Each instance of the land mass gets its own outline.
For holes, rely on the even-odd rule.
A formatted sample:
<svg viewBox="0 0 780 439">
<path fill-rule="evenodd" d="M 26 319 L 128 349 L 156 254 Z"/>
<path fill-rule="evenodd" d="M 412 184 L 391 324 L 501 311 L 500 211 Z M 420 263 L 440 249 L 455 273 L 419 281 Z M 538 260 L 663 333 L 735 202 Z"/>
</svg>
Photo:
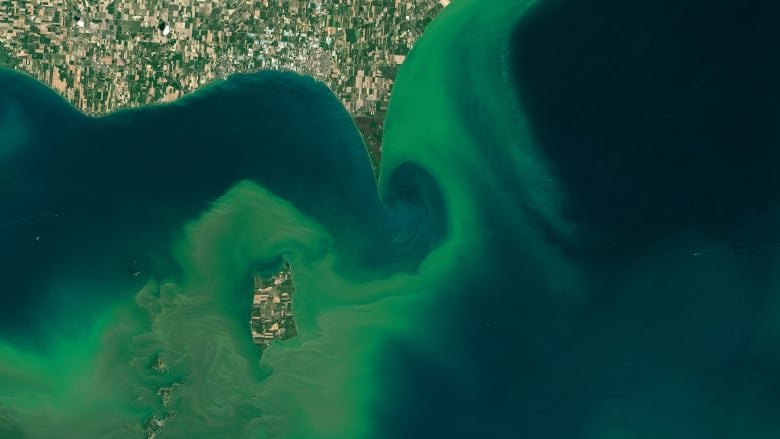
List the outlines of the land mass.
<svg viewBox="0 0 780 439">
<path fill-rule="evenodd" d="M 211 81 L 234 73 L 264 70 L 287 70 L 309 75 L 325 83 L 343 103 L 363 135 L 376 175 L 380 159 L 383 122 L 397 69 L 430 21 L 448 4 L 449 0 L 171 0 L 12 0 L 0 3 L 0 66 L 23 70 L 51 87 L 86 114 L 101 115 L 118 109 L 171 101 Z"/>
<path fill-rule="evenodd" d="M 285 262 L 279 272 L 267 279 L 262 277 L 258 274 L 254 274 L 254 286 L 250 322 L 250 330 L 254 344 L 262 350 L 268 347 L 273 340 L 285 340 L 295 337 L 297 333 L 292 307 L 292 301 L 295 290 L 293 283 L 291 268 L 289 264 Z"/>
</svg>

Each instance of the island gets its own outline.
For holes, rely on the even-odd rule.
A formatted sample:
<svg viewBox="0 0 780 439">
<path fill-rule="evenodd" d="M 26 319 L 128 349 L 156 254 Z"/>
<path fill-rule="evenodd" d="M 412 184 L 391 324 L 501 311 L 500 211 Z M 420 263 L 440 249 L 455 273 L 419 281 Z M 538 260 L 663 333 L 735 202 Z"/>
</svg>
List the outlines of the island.
<svg viewBox="0 0 780 439">
<path fill-rule="evenodd" d="M 285 262 L 279 272 L 269 278 L 263 278 L 258 274 L 254 274 L 254 287 L 249 326 L 254 344 L 262 350 L 268 347 L 273 340 L 285 340 L 295 337 L 297 333 L 292 307 L 292 301 L 295 290 L 289 263 Z"/>
</svg>

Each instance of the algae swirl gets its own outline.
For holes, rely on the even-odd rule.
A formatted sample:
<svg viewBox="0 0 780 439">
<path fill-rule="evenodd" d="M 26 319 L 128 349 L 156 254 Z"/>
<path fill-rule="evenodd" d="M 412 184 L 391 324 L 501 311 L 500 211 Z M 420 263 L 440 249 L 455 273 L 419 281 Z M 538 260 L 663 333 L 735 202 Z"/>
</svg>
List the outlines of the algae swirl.
<svg viewBox="0 0 780 439">
<path fill-rule="evenodd" d="M 0 76 L 0 438 L 295 438 L 506 437 L 607 438 L 771 437 L 780 433 L 775 392 L 778 351 L 777 193 L 779 90 L 767 80 L 779 69 L 762 55 L 773 52 L 771 10 L 746 11 L 726 1 L 703 7 L 694 1 L 673 5 L 600 1 L 586 9 L 564 1 L 455 0 L 429 27 L 400 70 L 387 118 L 380 180 L 377 187 L 361 138 L 344 109 L 322 84 L 294 74 L 268 72 L 227 78 L 174 103 L 93 118 L 84 116 L 28 77 L 3 69 Z M 248 330 L 253 272 L 279 266 L 289 262 L 294 277 L 296 337 L 258 352 Z M 742 20 L 753 27 L 733 27 L 734 39 L 713 50 L 720 27 Z M 670 36 L 696 26 L 702 36 L 683 42 Z M 755 116 L 741 119 L 729 104 L 747 104 Z M 671 66 L 643 76 L 656 58 Z M 757 44 L 749 64 L 740 45 Z M 733 146 L 737 131 L 748 140 L 739 151 Z M 725 104 L 715 112 L 709 97 Z"/>
</svg>

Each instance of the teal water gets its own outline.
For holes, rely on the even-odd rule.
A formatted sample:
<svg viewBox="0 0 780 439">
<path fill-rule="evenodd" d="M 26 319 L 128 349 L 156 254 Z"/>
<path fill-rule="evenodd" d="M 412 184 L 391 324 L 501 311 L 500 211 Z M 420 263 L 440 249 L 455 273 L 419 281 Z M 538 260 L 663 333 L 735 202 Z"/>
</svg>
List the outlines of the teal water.
<svg viewBox="0 0 780 439">
<path fill-rule="evenodd" d="M 599 0 L 586 6 L 563 0 L 530 1 L 454 1 L 429 28 L 400 71 L 387 118 L 379 186 L 358 133 L 344 109 L 323 85 L 293 74 L 269 72 L 231 77 L 170 105 L 123 111 L 99 119 L 83 116 L 33 79 L 4 69 L 0 77 L 0 437 L 143 437 L 147 419 L 171 417 L 159 437 L 299 438 L 536 437 L 559 438 L 766 438 L 780 435 L 778 387 L 778 189 L 780 90 L 776 85 L 779 11 L 771 4 L 685 1 L 677 4 Z M 282 259 L 290 262 L 295 280 L 298 338 L 271 346 L 260 359 L 248 332 L 250 272 L 275 266 Z M 171 388 L 171 405 L 162 405 L 159 388 Z M 171 370 L 161 374 L 151 367 L 161 357 Z"/>
</svg>

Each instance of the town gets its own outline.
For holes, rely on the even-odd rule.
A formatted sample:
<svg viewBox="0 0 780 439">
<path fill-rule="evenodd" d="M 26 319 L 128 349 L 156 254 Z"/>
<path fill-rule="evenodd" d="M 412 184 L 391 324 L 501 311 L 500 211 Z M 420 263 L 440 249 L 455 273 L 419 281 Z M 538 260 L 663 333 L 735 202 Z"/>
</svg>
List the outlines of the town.
<svg viewBox="0 0 780 439">
<path fill-rule="evenodd" d="M 233 73 L 267 70 L 283 70 L 309 75 L 326 84 L 341 101 L 352 116 L 367 145 L 374 169 L 378 173 L 384 119 L 397 69 L 431 20 L 448 4 L 448 0 L 62 0 L 7 0 L 0 3 L 0 65 L 24 71 L 48 85 L 85 114 L 102 115 L 118 109 L 172 101 L 218 78 L 224 78 Z"/>
</svg>

